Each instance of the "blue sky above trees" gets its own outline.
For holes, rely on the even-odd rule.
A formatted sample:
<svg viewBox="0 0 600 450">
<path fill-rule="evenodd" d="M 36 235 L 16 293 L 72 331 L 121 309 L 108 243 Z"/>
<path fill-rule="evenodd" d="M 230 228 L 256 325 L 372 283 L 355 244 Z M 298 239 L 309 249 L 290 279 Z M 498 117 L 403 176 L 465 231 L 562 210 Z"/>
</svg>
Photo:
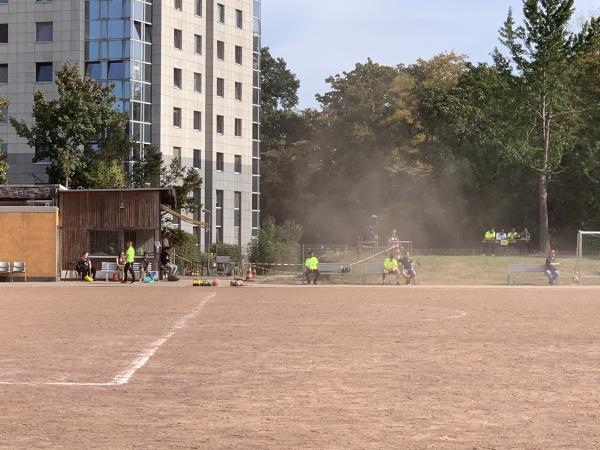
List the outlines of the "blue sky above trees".
<svg viewBox="0 0 600 450">
<path fill-rule="evenodd" d="M 300 97 L 300 107 L 316 107 L 315 94 L 327 90 L 326 77 L 352 68 L 356 62 L 363 62 L 369 57 L 380 63 L 392 65 L 401 63 L 411 64 L 418 58 L 428 58 L 443 51 L 452 51 L 467 55 L 471 61 L 490 60 L 489 54 L 498 43 L 498 30 L 505 19 L 509 7 L 513 8 L 517 20 L 521 20 L 522 0 L 424 0 L 420 2 L 408 0 L 264 0 L 262 5 L 263 21 L 263 45 L 270 46 L 272 55 L 283 57 L 301 80 Z M 575 0 L 576 22 L 600 13 L 600 0 Z"/>
</svg>

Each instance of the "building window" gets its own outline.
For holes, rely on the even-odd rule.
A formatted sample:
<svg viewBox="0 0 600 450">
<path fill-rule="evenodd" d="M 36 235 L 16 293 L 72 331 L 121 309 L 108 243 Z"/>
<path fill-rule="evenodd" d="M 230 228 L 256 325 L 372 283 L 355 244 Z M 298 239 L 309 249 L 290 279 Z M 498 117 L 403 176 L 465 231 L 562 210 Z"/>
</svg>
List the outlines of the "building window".
<svg viewBox="0 0 600 450">
<path fill-rule="evenodd" d="M 194 168 L 196 168 L 200 169 L 202 165 L 201 164 L 201 150 L 197 149 L 194 149 L 193 152 L 194 153 L 193 158 L 193 164 Z"/>
<path fill-rule="evenodd" d="M 202 36 L 200 35 L 194 35 L 194 39 L 195 53 L 199 55 L 203 54 L 202 53 Z"/>
<path fill-rule="evenodd" d="M 8 64 L 0 64 L 0 84 L 8 83 Z"/>
<path fill-rule="evenodd" d="M 222 4 L 218 3 L 217 6 L 217 19 L 219 23 L 224 24 L 225 22 L 225 6 Z"/>
<path fill-rule="evenodd" d="M 234 158 L 234 172 L 239 174 L 240 173 L 242 172 L 242 156 L 240 155 L 235 155 Z"/>
<path fill-rule="evenodd" d="M 220 152 L 217 152 L 216 155 L 216 170 L 219 171 L 223 171 L 224 169 L 224 154 Z"/>
<path fill-rule="evenodd" d="M 178 29 L 174 29 L 174 47 L 177 49 L 182 50 L 182 31 Z"/>
<path fill-rule="evenodd" d="M 234 133 L 236 137 L 241 137 L 242 135 L 242 119 L 236 118 L 235 121 L 235 125 L 234 129 L 235 133 Z"/>
<path fill-rule="evenodd" d="M 201 131 L 201 112 L 199 111 L 194 111 L 193 116 L 193 124 L 194 130 L 199 131 Z"/>
<path fill-rule="evenodd" d="M 172 153 L 173 160 L 177 160 L 178 161 L 178 165 L 181 166 L 181 147 L 173 147 L 173 155 Z"/>
<path fill-rule="evenodd" d="M 202 91 L 202 74 L 198 73 L 194 73 L 194 91 L 198 93 L 201 93 Z"/>
<path fill-rule="evenodd" d="M 240 46 L 235 46 L 235 60 L 236 64 L 242 64 L 242 47 Z"/>
<path fill-rule="evenodd" d="M 8 112 L 8 108 L 0 108 L 0 123 L 8 123 L 8 116 L 9 118 Z"/>
<path fill-rule="evenodd" d="M 126 64 L 122 61 L 113 61 L 108 63 L 108 79 L 113 80 L 119 80 L 125 78 L 125 72 Z M 141 87 L 139 83 L 138 83 L 140 94 L 141 96 Z"/>
<path fill-rule="evenodd" d="M 175 10 L 182 11 L 182 0 L 174 0 L 174 6 Z"/>
<path fill-rule="evenodd" d="M 217 59 L 223 61 L 225 58 L 225 45 L 223 41 L 217 41 Z"/>
<path fill-rule="evenodd" d="M 36 64 L 36 82 L 50 82 L 53 80 L 52 67 L 52 62 L 41 62 Z"/>
<path fill-rule="evenodd" d="M 216 190 L 215 218 L 216 234 L 216 242 L 223 242 L 223 212 L 224 196 L 223 190 Z"/>
<path fill-rule="evenodd" d="M 202 16 L 203 9 L 202 6 L 202 0 L 195 0 L 195 15 L 198 16 Z"/>
<path fill-rule="evenodd" d="M 36 22 L 36 42 L 53 42 L 53 22 Z"/>
<path fill-rule="evenodd" d="M 257 194 L 252 194 L 252 209 L 255 210 L 259 210 L 259 195 Z"/>
<path fill-rule="evenodd" d="M 221 135 L 224 134 L 224 116 L 220 115 L 217 115 L 216 119 L 216 132 Z"/>
<path fill-rule="evenodd" d="M 217 82 L 216 95 L 219 97 L 224 97 L 224 79 L 222 78 L 217 78 Z"/>
<path fill-rule="evenodd" d="M 237 9 L 236 10 L 236 26 L 238 29 L 242 29 L 243 27 L 243 13 L 241 10 Z"/>
<path fill-rule="evenodd" d="M 0 24 L 0 44 L 4 44 L 8 43 L 8 24 Z"/>
<path fill-rule="evenodd" d="M 182 112 L 181 108 L 175 107 L 173 109 L 173 126 L 180 128 L 181 128 Z"/>
<path fill-rule="evenodd" d="M 252 161 L 252 174 L 255 175 L 259 175 L 259 159 L 257 158 L 253 158 Z"/>
<path fill-rule="evenodd" d="M 242 93 L 242 83 L 238 82 L 235 82 L 235 99 L 238 101 L 242 101 L 243 96 Z"/>
<path fill-rule="evenodd" d="M 174 87 L 181 89 L 182 87 L 182 70 L 178 68 L 174 68 Z"/>
</svg>

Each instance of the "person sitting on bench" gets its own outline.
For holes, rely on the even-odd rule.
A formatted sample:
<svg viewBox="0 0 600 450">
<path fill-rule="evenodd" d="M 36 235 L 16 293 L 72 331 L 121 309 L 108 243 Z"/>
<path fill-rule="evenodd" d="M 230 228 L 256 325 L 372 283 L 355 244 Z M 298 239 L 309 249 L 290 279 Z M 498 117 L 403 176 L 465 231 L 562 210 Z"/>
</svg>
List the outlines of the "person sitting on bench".
<svg viewBox="0 0 600 450">
<path fill-rule="evenodd" d="M 549 281 L 549 285 L 554 285 L 558 284 L 559 280 L 559 274 L 560 276 L 559 268 L 560 264 L 556 258 L 556 250 L 552 249 L 546 259 L 545 264 L 545 274 Z"/>
<path fill-rule="evenodd" d="M 77 272 L 80 276 L 82 281 L 84 280 L 86 276 L 90 276 L 94 281 L 96 276 L 96 270 L 93 266 L 89 257 L 89 252 L 83 252 L 81 257 L 77 264 L 76 268 Z"/>
<path fill-rule="evenodd" d="M 313 252 L 309 252 L 309 257 L 305 261 L 305 274 L 308 284 L 311 284 L 310 274 L 314 274 L 313 283 L 315 286 L 317 283 L 320 275 L 319 270 L 319 262 L 317 258 Z"/>
<path fill-rule="evenodd" d="M 400 284 L 400 273 L 399 269 L 398 262 L 391 252 L 388 257 L 384 260 L 383 279 L 383 284 L 385 284 L 386 275 L 391 274 L 396 274 L 396 280 L 397 284 Z"/>
<path fill-rule="evenodd" d="M 414 262 L 411 257 L 410 252 L 407 251 L 404 257 L 400 259 L 399 263 L 403 266 L 402 274 L 406 281 L 406 285 L 413 284 L 416 276 L 416 272 L 414 268 Z"/>
<path fill-rule="evenodd" d="M 144 252 L 144 256 L 140 266 L 140 281 L 144 281 L 145 278 L 149 276 L 149 270 L 151 262 L 149 258 L 149 254 L 148 252 Z"/>
</svg>

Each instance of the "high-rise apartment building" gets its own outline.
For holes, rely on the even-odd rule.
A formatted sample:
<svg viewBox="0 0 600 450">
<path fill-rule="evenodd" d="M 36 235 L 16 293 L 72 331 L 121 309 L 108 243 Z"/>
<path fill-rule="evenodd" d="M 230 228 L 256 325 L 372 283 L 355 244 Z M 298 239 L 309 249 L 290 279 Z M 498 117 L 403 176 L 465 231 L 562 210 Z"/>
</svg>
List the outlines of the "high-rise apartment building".
<svg viewBox="0 0 600 450">
<path fill-rule="evenodd" d="M 49 96 L 55 95 L 54 74 L 66 63 L 77 64 L 85 74 L 100 81 L 114 84 L 116 107 L 130 116 L 129 132 L 136 142 L 133 158 L 143 156 L 145 145 L 152 144 L 159 148 L 167 162 L 176 156 L 184 166 L 194 167 L 202 173 L 203 185 L 193 196 L 206 209 L 195 214 L 211 224 L 210 231 L 195 230 L 203 245 L 212 242 L 224 242 L 245 246 L 259 226 L 260 52 L 260 16 L 261 0 L 0 0 L 0 95 L 9 99 L 9 116 L 30 121 L 34 90 L 42 89 Z M 3 152 L 9 161 L 9 182 L 14 183 L 37 183 L 46 181 L 44 162 L 31 163 L 35 153 L 5 121 L 0 124 Z"/>
</svg>

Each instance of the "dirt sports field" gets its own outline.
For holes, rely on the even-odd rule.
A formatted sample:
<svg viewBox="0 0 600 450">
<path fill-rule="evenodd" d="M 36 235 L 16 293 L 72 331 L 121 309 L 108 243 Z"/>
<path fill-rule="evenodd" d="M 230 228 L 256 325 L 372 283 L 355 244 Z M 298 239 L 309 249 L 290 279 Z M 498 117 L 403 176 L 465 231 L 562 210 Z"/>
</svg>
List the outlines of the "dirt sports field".
<svg viewBox="0 0 600 450">
<path fill-rule="evenodd" d="M 600 288 L 579 287 L 478 288 L 474 287 L 299 287 L 197 288 L 182 286 L 49 285 L 15 286 L 0 285 L 0 448 L 200 448 L 204 449 L 353 448 L 421 449 L 560 448 L 600 448 Z"/>
</svg>

